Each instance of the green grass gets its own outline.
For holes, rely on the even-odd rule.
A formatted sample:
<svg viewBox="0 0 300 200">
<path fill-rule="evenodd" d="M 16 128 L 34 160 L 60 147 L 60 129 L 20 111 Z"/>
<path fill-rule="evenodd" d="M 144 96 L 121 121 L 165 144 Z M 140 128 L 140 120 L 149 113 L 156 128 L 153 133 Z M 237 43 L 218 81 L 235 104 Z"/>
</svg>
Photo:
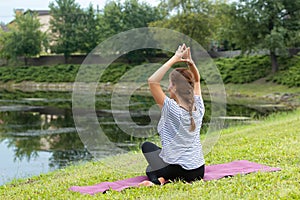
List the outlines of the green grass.
<svg viewBox="0 0 300 200">
<path fill-rule="evenodd" d="M 300 106 L 300 87 L 289 87 L 285 85 L 281 85 L 271 82 L 267 82 L 264 78 L 259 80 L 251 83 L 239 84 L 234 84 L 230 83 L 224 85 L 227 98 L 227 103 L 232 104 L 249 105 L 262 104 L 260 105 L 271 104 L 283 105 L 287 107 L 285 108 L 293 109 Z M 202 83 L 202 93 L 204 97 L 209 99 L 209 95 L 214 93 L 214 91 L 219 92 L 219 85 L 210 85 L 210 90 Z"/>
<path fill-rule="evenodd" d="M 236 103 L 242 100 L 242 103 L 245 103 L 261 102 L 265 103 L 266 100 L 268 100 L 272 103 L 279 103 L 284 104 L 290 107 L 300 107 L 300 87 L 289 87 L 285 85 L 281 85 L 270 82 L 265 82 L 265 79 L 263 79 L 258 81 L 250 83 L 244 84 L 225 84 L 226 91 L 228 98 L 228 102 L 232 101 Z M 284 98 L 285 95 L 288 98 Z"/>
<path fill-rule="evenodd" d="M 234 160 L 247 160 L 275 167 L 280 167 L 282 170 L 278 172 L 255 173 L 217 180 L 204 182 L 198 181 L 191 184 L 186 184 L 182 182 L 178 182 L 166 185 L 162 187 L 158 186 L 127 189 L 121 192 L 109 191 L 105 194 L 97 194 L 94 196 L 86 195 L 82 195 L 76 192 L 67 191 L 69 187 L 75 185 L 90 185 L 105 181 L 113 181 L 143 174 L 146 163 L 140 152 L 133 152 L 120 156 L 110 157 L 102 161 L 88 163 L 77 166 L 73 166 L 60 170 L 28 179 L 15 181 L 7 185 L 0 187 L 0 199 L 110 199 L 300 199 L 299 183 L 300 177 L 300 159 L 299 155 L 300 151 L 300 109 L 290 113 L 283 113 L 270 116 L 262 122 L 256 124 L 237 126 L 223 130 L 220 138 L 217 143 L 209 154 L 205 156 L 206 164 L 215 164 L 233 161 Z"/>
<path fill-rule="evenodd" d="M 284 85 L 280 85 L 269 82 L 252 82 L 254 83 L 242 84 L 225 84 L 226 92 L 233 94 L 236 94 L 252 96 L 257 97 L 262 97 L 268 94 L 277 93 L 289 93 L 300 94 L 300 87 L 288 87 Z"/>
<path fill-rule="evenodd" d="M 225 85 L 226 93 L 231 96 L 252 97 L 259 98 L 263 98 L 267 95 L 274 94 L 289 94 L 300 95 L 300 87 L 290 87 L 283 85 L 279 85 L 274 83 L 261 81 L 245 84 L 227 84 Z"/>
</svg>

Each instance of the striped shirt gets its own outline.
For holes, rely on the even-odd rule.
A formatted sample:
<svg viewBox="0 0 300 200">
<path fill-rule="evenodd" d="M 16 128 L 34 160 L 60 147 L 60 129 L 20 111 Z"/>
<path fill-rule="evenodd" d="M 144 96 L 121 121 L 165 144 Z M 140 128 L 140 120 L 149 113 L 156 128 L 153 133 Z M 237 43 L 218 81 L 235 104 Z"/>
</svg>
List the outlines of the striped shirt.
<svg viewBox="0 0 300 200">
<path fill-rule="evenodd" d="M 191 132 L 189 131 L 190 127 L 190 115 L 188 111 L 178 105 L 175 100 L 171 99 L 168 97 L 165 98 L 161 113 L 161 117 L 158 126 L 158 132 L 160 136 L 162 145 L 162 150 L 160 156 L 166 163 L 171 164 L 179 164 L 185 169 L 189 170 L 198 168 L 205 163 L 203 154 L 202 150 L 202 146 L 200 142 L 200 130 L 205 109 L 201 96 L 195 96 L 195 104 L 196 110 L 193 112 L 193 116 L 196 126 L 195 130 Z"/>
</svg>

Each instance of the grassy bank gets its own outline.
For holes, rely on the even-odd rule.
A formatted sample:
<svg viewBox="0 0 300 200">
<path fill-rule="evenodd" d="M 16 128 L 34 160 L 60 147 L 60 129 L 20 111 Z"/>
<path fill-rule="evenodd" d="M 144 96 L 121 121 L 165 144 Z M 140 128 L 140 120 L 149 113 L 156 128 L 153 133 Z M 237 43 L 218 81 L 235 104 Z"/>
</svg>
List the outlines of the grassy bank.
<svg viewBox="0 0 300 200">
<path fill-rule="evenodd" d="M 223 81 L 226 84 L 230 83 L 239 84 L 250 83 L 265 77 L 266 80 L 291 87 L 300 87 L 300 54 L 293 57 L 278 57 L 279 67 L 279 71 L 275 74 L 271 74 L 271 64 L 268 56 L 240 56 L 232 58 L 225 58 L 215 59 L 214 62 L 219 70 Z M 26 67 L 22 66 L 6 66 L 0 67 L 0 83 L 6 83 L 11 82 L 18 83 L 30 81 L 39 83 L 43 82 L 50 83 L 74 82 L 79 71 L 80 65 L 67 64 L 69 65 L 38 66 L 30 66 Z M 82 76 L 86 75 L 86 80 L 94 80 L 94 78 L 101 75 L 100 82 L 105 83 L 109 82 L 114 83 L 118 82 L 119 78 L 131 69 L 132 69 L 140 64 L 117 63 L 117 62 L 107 66 L 99 64 L 98 66 L 90 65 L 85 66 Z M 205 77 L 207 82 L 215 81 L 215 71 L 206 71 L 207 75 Z M 146 70 L 146 67 L 140 75 L 135 70 L 136 76 L 142 76 Z M 99 67 L 105 69 L 102 75 L 98 71 Z"/>
<path fill-rule="evenodd" d="M 169 184 L 162 187 L 158 186 L 127 189 L 121 192 L 109 191 L 105 194 L 98 194 L 94 196 L 84 195 L 74 192 L 67 191 L 69 187 L 75 185 L 90 185 L 105 181 L 113 181 L 143 174 L 146 163 L 140 152 L 134 152 L 119 156 L 111 157 L 99 162 L 92 162 L 78 166 L 73 166 L 60 170 L 28 179 L 16 181 L 10 184 L 0 187 L 0 199 L 92 199 L 96 198 L 107 199 L 223 199 L 300 199 L 299 185 L 300 175 L 300 159 L 299 155 L 300 151 L 300 109 L 288 114 L 284 113 L 271 116 L 260 123 L 249 125 L 237 126 L 224 130 L 218 142 L 209 154 L 205 156 L 206 164 L 215 164 L 244 159 L 255 162 L 281 168 L 281 172 L 256 173 L 228 178 L 215 181 L 202 182 L 202 181 L 195 182 L 191 185 L 180 182 Z"/>
<path fill-rule="evenodd" d="M 226 93 L 228 97 L 227 99 L 229 103 L 232 101 L 236 103 L 240 101 L 244 103 L 256 101 L 257 102 L 261 101 L 264 103 L 268 101 L 275 104 L 282 104 L 292 108 L 300 106 L 300 87 L 289 87 L 285 85 L 281 85 L 274 83 L 270 82 L 266 82 L 264 78 L 259 80 L 251 83 L 239 84 L 225 84 Z"/>
</svg>

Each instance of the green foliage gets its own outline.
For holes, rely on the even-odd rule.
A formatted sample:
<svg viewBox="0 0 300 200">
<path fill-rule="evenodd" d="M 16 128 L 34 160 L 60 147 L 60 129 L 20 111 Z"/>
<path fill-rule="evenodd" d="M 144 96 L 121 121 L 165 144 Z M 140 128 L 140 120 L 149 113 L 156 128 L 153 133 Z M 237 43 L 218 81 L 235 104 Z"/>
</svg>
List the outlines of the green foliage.
<svg viewBox="0 0 300 200">
<path fill-rule="evenodd" d="M 100 39 L 104 40 L 109 37 L 114 35 L 120 32 L 124 31 L 122 20 L 122 6 L 120 2 L 118 1 L 109 1 L 105 6 L 103 10 L 103 12 L 100 16 L 99 22 L 102 32 L 102 38 Z"/>
<path fill-rule="evenodd" d="M 1 81 L 4 82 L 13 81 L 18 83 L 19 82 L 25 81 L 44 82 L 71 82 L 75 81 L 75 77 L 79 68 L 79 65 L 58 65 L 54 66 L 41 66 L 19 67 L 1 67 L 0 69 L 0 73 Z"/>
<path fill-rule="evenodd" d="M 210 41 L 209 38 L 209 34 L 210 36 L 212 30 L 208 27 L 211 23 L 209 17 L 203 14 L 195 13 L 184 13 L 179 15 L 177 15 L 167 19 L 151 23 L 150 25 L 154 27 L 159 27 L 166 28 L 178 31 L 194 39 L 205 47 L 207 47 Z M 168 36 L 166 35 L 161 37 L 166 37 L 165 40 L 168 41 Z"/>
<path fill-rule="evenodd" d="M 103 13 L 100 14 L 100 26 L 102 33 L 103 40 L 107 38 L 119 33 L 125 31 L 135 28 L 147 27 L 149 23 L 158 20 L 163 19 L 164 15 L 163 11 L 158 8 L 152 7 L 146 3 L 141 3 L 137 0 L 126 0 L 123 4 L 118 1 L 108 1 L 104 8 Z"/>
<path fill-rule="evenodd" d="M 163 3 L 156 8 L 151 6 L 145 2 L 137 0 L 115 1 L 108 1 L 102 11 L 97 10 L 97 13 L 91 4 L 87 9 L 82 9 L 76 2 L 76 0 L 55 0 L 49 4 L 51 18 L 48 44 L 53 53 L 63 53 L 67 62 L 70 55 L 77 52 L 89 53 L 93 49 L 101 42 L 114 35 L 134 28 L 147 27 L 151 22 L 153 26 L 159 26 L 181 31 L 202 44 L 206 48 L 217 32 L 217 27 L 225 21 L 227 16 L 222 14 L 220 7 L 226 7 L 226 0 L 220 0 L 212 2 L 208 0 L 200 0 L 202 1 L 191 0 L 186 2 L 182 1 L 170 1 Z M 132 63 L 140 63 L 146 60 L 149 55 L 156 51 L 150 48 L 145 50 L 130 52 L 126 55 L 126 59 Z M 2 51 L 1 57 L 9 59 L 13 55 L 8 51 Z M 176 16 L 173 15 L 174 11 L 178 11 Z M 11 48 L 12 52 L 17 48 Z M 2 45 L 0 40 L 0 50 Z M 13 40 L 10 44 L 14 44 Z"/>
<path fill-rule="evenodd" d="M 215 62 L 221 74 L 224 83 L 247 83 L 252 82 L 260 78 L 267 76 L 270 71 L 269 66 L 270 66 L 270 62 L 267 56 L 246 56 L 242 57 L 243 56 L 239 57 L 229 58 L 225 58 L 217 59 Z"/>
<path fill-rule="evenodd" d="M 0 67 L 0 81 L 5 82 L 12 81 L 18 83 L 23 81 L 44 82 L 48 82 L 52 83 L 59 82 L 74 82 L 79 69 L 80 65 L 65 64 L 67 65 L 43 66 L 39 66 L 17 67 Z M 116 83 L 121 76 L 127 71 L 133 67 L 133 65 L 118 63 L 113 63 L 105 69 L 104 73 L 101 76 L 101 80 L 100 78 L 100 74 L 94 74 L 91 70 L 95 68 L 87 66 L 85 71 L 86 75 L 86 78 L 83 78 L 87 81 L 95 80 L 100 79 L 100 83 L 101 82 L 107 82 Z M 85 76 L 81 74 L 82 78 L 83 77 Z"/>
<path fill-rule="evenodd" d="M 279 72 L 272 76 L 267 76 L 270 72 L 270 61 L 267 56 L 238 56 L 240 57 L 228 58 L 220 58 L 215 60 L 214 63 L 217 67 L 225 84 L 230 83 L 240 84 L 253 82 L 261 78 L 268 77 L 267 80 L 286 85 L 291 87 L 296 86 L 300 86 L 300 81 L 299 77 L 300 71 L 300 56 L 288 57 L 280 57 L 279 62 L 281 67 Z M 17 83 L 25 81 L 44 82 L 74 82 L 80 67 L 80 65 L 74 65 L 71 64 L 67 65 L 43 66 L 13 67 L 0 67 L 0 81 L 5 82 L 12 81 Z M 105 66 L 99 66 L 87 65 L 80 73 L 81 81 L 85 81 L 89 82 L 98 80 L 103 83 L 118 83 L 119 79 L 126 73 L 132 69 L 137 65 L 115 62 L 107 67 Z M 201 72 L 204 79 L 201 79 L 207 84 L 212 84 L 216 82 L 220 83 L 219 76 L 215 73 L 214 66 L 211 68 L 206 66 L 206 71 Z M 136 81 L 136 74 L 141 77 L 149 76 L 151 72 L 146 64 L 138 69 L 142 71 L 135 71 L 132 75 L 133 77 L 129 80 L 128 73 L 127 76 L 128 80 Z M 100 68 L 103 68 L 103 74 L 95 74 L 94 71 Z"/>
<path fill-rule="evenodd" d="M 11 53 L 9 51 L 9 44 L 12 44 L 11 39 L 11 34 L 10 32 L 6 32 L 1 29 L 0 30 L 0 58 L 2 58 L 8 60 L 10 57 L 11 59 Z"/>
<path fill-rule="evenodd" d="M 109 1 L 105 6 L 103 12 L 99 14 L 99 24 L 101 32 L 101 39 L 102 41 L 116 34 L 136 28 L 148 27 L 148 23 L 162 19 L 164 15 L 162 10 L 158 8 L 152 7 L 146 3 L 142 2 L 141 4 L 138 0 L 127 0 L 120 4 L 120 1 Z M 132 51 L 125 55 L 125 57 L 129 62 L 134 63 L 140 63 L 145 60 L 147 56 L 152 54 L 156 51 L 152 49 L 141 49 L 143 50 Z M 107 47 L 108 49 L 113 48 L 114 43 L 111 47 Z"/>
<path fill-rule="evenodd" d="M 102 30 L 100 29 L 99 20 L 99 16 L 95 11 L 91 3 L 87 9 L 88 10 L 83 10 L 83 12 L 80 16 L 79 20 L 77 21 L 78 27 L 76 29 L 78 37 L 78 43 L 77 43 L 79 51 L 87 54 L 91 52 L 99 43 L 101 36 Z"/>
<path fill-rule="evenodd" d="M 2 41 L 0 41 L 3 45 L 1 51 L 2 57 L 7 58 L 11 57 L 15 59 L 20 56 L 24 56 L 25 60 L 25 65 L 27 65 L 27 57 L 38 55 L 41 51 L 42 45 L 46 37 L 45 34 L 40 31 L 41 25 L 38 19 L 36 14 L 29 10 L 23 14 L 17 14 L 13 23 L 10 28 L 10 32 L 4 33 Z"/>
<path fill-rule="evenodd" d="M 119 78 L 126 72 L 134 66 L 126 64 L 118 63 L 113 63 L 106 69 L 101 77 L 100 82 L 102 82 L 107 83 L 105 82 L 117 83 Z"/>
<path fill-rule="evenodd" d="M 221 58 L 216 60 L 215 63 L 219 70 L 222 77 L 224 83 L 234 83 L 239 84 L 252 82 L 261 78 L 268 77 L 266 81 L 272 81 L 278 84 L 282 84 L 291 87 L 296 87 L 300 86 L 300 56 L 288 57 L 279 57 L 278 61 L 280 65 L 280 71 L 271 76 L 267 76 L 270 72 L 269 65 L 270 67 L 270 61 L 267 56 L 239 56 L 241 57 L 229 58 Z M 206 72 L 206 74 L 209 74 L 207 80 L 213 80 L 213 72 Z"/>
<path fill-rule="evenodd" d="M 299 33 L 300 26 L 299 22 L 300 12 L 300 1 L 272 0 L 244 0 L 232 4 L 231 17 L 231 22 L 227 29 L 227 35 L 229 39 L 235 43 L 245 52 L 258 51 L 256 50 L 266 49 L 270 51 L 272 66 L 272 72 L 276 72 L 278 69 L 278 64 L 276 60 L 276 54 L 279 52 L 286 52 L 287 47 L 294 47 L 288 45 L 297 44 L 292 42 Z"/>
<path fill-rule="evenodd" d="M 291 2 L 283 0 L 271 0 L 265 1 L 261 0 L 257 1 L 251 0 L 244 0 L 237 3 L 232 4 L 232 12 L 231 10 L 232 21 L 230 29 L 228 33 L 232 36 L 231 38 L 237 42 L 237 43 L 244 51 L 249 50 L 254 50 L 258 48 L 268 49 L 274 51 L 287 48 L 284 43 L 290 40 L 289 34 L 291 34 L 299 31 L 299 26 L 298 19 L 300 15 L 299 9 L 300 7 L 300 1 L 295 1 Z"/>
<path fill-rule="evenodd" d="M 70 55 L 78 50 L 78 37 L 79 23 L 83 12 L 79 5 L 73 0 L 54 0 L 56 1 L 49 3 L 50 13 L 52 17 L 50 21 L 51 33 L 53 44 L 51 47 L 53 52 L 58 53 L 64 53 L 66 64 Z"/>
<path fill-rule="evenodd" d="M 290 87 L 299 87 L 300 85 L 300 56 L 298 55 L 299 56 L 295 56 L 292 58 L 283 58 L 280 60 L 281 64 L 281 66 L 280 73 L 278 73 L 270 77 L 268 80 L 281 84 L 286 85 Z"/>
<path fill-rule="evenodd" d="M 225 17 L 221 18 L 220 15 L 217 15 L 219 7 L 219 2 L 212 3 L 211 1 L 205 0 L 191 0 L 187 1 L 169 0 L 165 0 L 167 1 L 162 1 L 161 6 L 167 9 L 168 13 L 167 17 L 157 21 L 150 23 L 150 26 L 166 28 L 178 31 L 186 35 L 200 43 L 204 48 L 208 49 L 211 41 L 216 35 L 217 31 L 217 27 L 220 23 L 220 19 L 225 20 Z M 165 40 L 168 41 L 168 36 L 166 36 Z"/>
<path fill-rule="evenodd" d="M 211 39 L 213 39 L 213 41 L 217 41 L 218 43 L 217 45 L 213 44 L 210 45 L 210 50 L 215 46 L 216 46 L 223 50 L 234 50 L 236 45 L 232 42 L 235 42 L 228 39 L 231 38 L 231 35 L 227 35 L 228 31 L 228 27 L 230 27 L 232 22 L 231 19 L 231 5 L 226 2 L 227 1 L 220 1 L 215 1 L 215 2 L 212 6 L 213 15 L 215 16 L 214 23 L 215 29 Z"/>
</svg>

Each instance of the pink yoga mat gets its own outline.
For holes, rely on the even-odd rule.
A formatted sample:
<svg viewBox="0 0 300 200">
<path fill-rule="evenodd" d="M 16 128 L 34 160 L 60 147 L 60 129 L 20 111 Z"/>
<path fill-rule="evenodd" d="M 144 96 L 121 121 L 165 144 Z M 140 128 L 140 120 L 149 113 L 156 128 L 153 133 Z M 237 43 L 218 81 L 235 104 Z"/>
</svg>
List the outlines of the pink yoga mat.
<svg viewBox="0 0 300 200">
<path fill-rule="evenodd" d="M 264 165 L 252 162 L 245 160 L 238 160 L 240 161 L 235 161 L 227 163 L 206 166 L 205 169 L 204 181 L 214 180 L 230 176 L 234 176 L 238 174 L 246 174 L 254 172 L 270 172 L 282 170 L 279 168 L 271 167 Z M 69 188 L 71 191 L 75 191 L 84 194 L 90 194 L 92 195 L 99 192 L 103 193 L 110 189 L 118 191 L 131 187 L 137 187 L 139 183 L 145 180 L 148 180 L 147 176 L 138 176 L 136 177 L 130 178 L 113 182 L 103 182 L 95 185 L 89 186 L 73 186 Z"/>
</svg>

